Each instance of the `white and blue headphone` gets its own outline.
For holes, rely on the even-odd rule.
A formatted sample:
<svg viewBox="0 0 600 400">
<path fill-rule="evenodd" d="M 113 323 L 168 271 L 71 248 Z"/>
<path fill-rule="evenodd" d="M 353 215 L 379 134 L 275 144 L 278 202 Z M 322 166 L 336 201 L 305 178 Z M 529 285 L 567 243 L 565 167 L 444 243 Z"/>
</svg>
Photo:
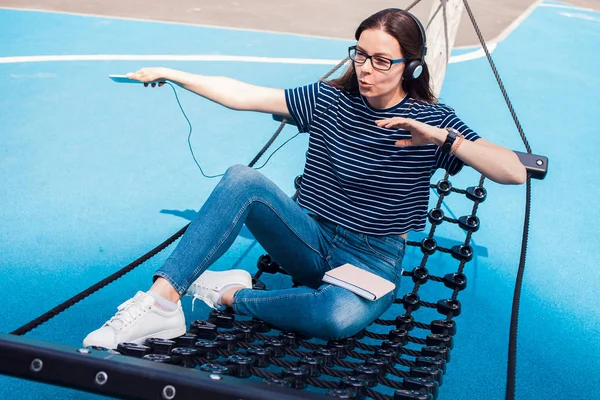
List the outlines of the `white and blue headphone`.
<svg viewBox="0 0 600 400">
<path fill-rule="evenodd" d="M 421 39 L 420 58 L 416 59 L 408 59 L 405 64 L 405 69 L 403 73 L 403 78 L 408 80 L 417 79 L 421 74 L 423 70 L 424 60 L 425 56 L 427 52 L 426 35 L 424 27 L 421 23 L 414 15 L 407 11 L 400 9 L 396 9 L 402 12 L 409 16 L 416 24 L 420 32 Z"/>
</svg>

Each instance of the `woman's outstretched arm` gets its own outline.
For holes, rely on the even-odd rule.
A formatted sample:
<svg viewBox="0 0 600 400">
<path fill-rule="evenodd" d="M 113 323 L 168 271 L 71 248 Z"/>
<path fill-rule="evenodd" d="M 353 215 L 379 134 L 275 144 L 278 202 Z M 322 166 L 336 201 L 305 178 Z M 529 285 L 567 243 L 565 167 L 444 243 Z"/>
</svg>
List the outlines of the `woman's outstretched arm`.
<svg viewBox="0 0 600 400">
<path fill-rule="evenodd" d="M 288 109 L 285 98 L 284 90 L 253 85 L 227 77 L 199 75 L 161 67 L 155 68 L 144 68 L 127 75 L 129 78 L 149 83 L 154 83 L 164 81 L 170 81 L 190 91 L 233 110 L 255 111 L 280 115 L 291 118 Z"/>
</svg>

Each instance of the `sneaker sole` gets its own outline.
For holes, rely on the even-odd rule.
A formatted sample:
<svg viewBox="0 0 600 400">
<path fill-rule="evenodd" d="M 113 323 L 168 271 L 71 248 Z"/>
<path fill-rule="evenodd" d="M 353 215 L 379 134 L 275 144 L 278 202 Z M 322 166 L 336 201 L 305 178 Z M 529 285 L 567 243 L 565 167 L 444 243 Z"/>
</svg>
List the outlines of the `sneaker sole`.
<svg viewBox="0 0 600 400">
<path fill-rule="evenodd" d="M 185 326 L 182 328 L 172 329 L 151 334 L 138 339 L 129 341 L 130 342 L 138 344 L 145 344 L 146 339 L 151 338 L 167 339 L 171 339 L 176 338 L 185 334 L 186 332 L 186 328 Z"/>
</svg>

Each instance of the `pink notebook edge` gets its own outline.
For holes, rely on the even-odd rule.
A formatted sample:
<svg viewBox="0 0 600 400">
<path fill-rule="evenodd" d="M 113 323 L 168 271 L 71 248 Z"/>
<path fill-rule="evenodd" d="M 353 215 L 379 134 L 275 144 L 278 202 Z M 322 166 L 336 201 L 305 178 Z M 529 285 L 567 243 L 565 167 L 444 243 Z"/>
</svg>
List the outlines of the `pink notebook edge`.
<svg viewBox="0 0 600 400">
<path fill-rule="evenodd" d="M 379 299 L 395 289 L 396 287 L 395 283 L 388 280 L 372 272 L 360 268 L 348 263 L 347 263 L 326 272 L 325 275 L 345 283 L 346 285 L 358 288 L 373 295 L 375 300 Z M 335 285 L 335 282 L 327 281 L 325 282 Z M 364 285 L 365 281 L 363 279 L 367 280 L 367 285 Z M 370 284 L 373 283 L 375 287 Z"/>
</svg>

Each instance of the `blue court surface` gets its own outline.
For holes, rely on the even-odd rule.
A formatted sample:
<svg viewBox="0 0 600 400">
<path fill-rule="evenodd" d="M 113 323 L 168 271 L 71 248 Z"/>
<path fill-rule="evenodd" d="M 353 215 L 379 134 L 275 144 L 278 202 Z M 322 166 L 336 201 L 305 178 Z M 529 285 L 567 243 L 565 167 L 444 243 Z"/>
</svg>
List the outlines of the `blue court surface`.
<svg viewBox="0 0 600 400">
<path fill-rule="evenodd" d="M 282 34 L 18 10 L 0 9 L 0 294 L 0 332 L 10 332 L 138 258 L 185 225 L 203 203 L 219 179 L 203 178 L 193 161 L 187 145 L 188 127 L 170 87 L 156 88 L 113 83 L 106 75 L 127 73 L 145 66 L 165 66 L 208 75 L 225 75 L 255 84 L 286 88 L 312 83 L 332 68 L 353 42 Z M 600 310 L 600 268 L 596 267 L 600 244 L 597 213 L 600 131 L 596 123 L 600 112 L 600 13 L 544 1 L 494 50 L 493 56 L 534 153 L 550 158 L 550 170 L 544 181 L 533 180 L 531 226 L 520 314 L 516 395 L 521 399 L 600 399 Z M 486 181 L 488 199 L 478 208 L 483 227 L 473 237 L 476 256 L 465 268 L 470 284 L 459 296 L 464 310 L 457 320 L 458 333 L 439 399 L 499 399 L 504 397 L 510 312 L 521 244 L 526 186 L 508 187 Z M 207 175 L 221 174 L 232 164 L 248 164 L 279 125 L 268 115 L 231 111 L 178 88 L 177 92 L 193 126 L 191 141 L 196 157 Z M 515 150 L 525 150 L 485 57 L 449 64 L 441 97 L 482 137 Z M 150 277 L 172 250 L 172 246 L 131 273 L 29 333 L 27 337 L 74 346 L 116 312 L 116 306 L 150 284 Z M 294 178 L 302 172 L 307 142 L 307 135 L 299 135 L 274 154 L 262 171 L 292 196 Z M 96 395 L 0 376 L 0 399 L 89 399 Z M 245 231 L 213 269 L 245 268 L 254 274 L 257 257 L 264 252 Z M 448 216 L 468 215 L 472 204 L 454 193 L 445 202 L 444 209 Z M 464 240 L 464 231 L 442 224 L 437 232 L 439 244 L 449 246 Z M 479 175 L 467 168 L 451 180 L 458 189 L 477 185 Z M 457 261 L 440 256 L 429 260 L 431 274 L 442 275 L 444 264 L 456 271 Z M 192 313 L 190 298 L 183 298 L 187 321 L 205 318 L 209 309 L 197 305 Z M 444 298 L 445 287 L 425 285 L 420 298 L 431 301 Z M 411 270 L 422 259 L 419 248 L 409 248 L 403 266 Z M 296 134 L 295 126 L 287 126 L 266 155 Z M 412 282 L 406 277 L 400 294 L 411 290 Z M 408 240 L 420 240 L 425 233 L 411 233 Z M 267 284 L 279 279 L 266 277 Z"/>
</svg>

